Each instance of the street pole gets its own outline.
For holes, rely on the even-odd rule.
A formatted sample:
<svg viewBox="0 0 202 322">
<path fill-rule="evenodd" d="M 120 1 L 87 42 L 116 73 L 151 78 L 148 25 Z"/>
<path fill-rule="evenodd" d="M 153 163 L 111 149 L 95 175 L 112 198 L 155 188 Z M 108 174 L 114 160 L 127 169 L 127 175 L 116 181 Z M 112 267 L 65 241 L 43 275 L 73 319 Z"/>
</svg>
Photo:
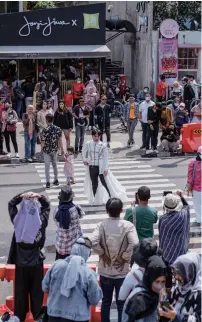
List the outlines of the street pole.
<svg viewBox="0 0 202 322">
<path fill-rule="evenodd" d="M 23 12 L 23 1 L 18 1 L 19 5 L 19 12 Z"/>
</svg>

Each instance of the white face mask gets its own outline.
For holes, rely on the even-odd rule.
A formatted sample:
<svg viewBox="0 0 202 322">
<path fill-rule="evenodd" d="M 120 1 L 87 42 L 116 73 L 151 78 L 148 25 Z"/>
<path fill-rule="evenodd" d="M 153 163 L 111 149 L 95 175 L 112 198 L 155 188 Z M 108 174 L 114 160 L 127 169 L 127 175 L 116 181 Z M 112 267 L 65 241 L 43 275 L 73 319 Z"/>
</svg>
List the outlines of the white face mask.
<svg viewBox="0 0 202 322">
<path fill-rule="evenodd" d="M 147 93 L 148 91 L 148 89 L 144 89 L 144 93 Z"/>
<path fill-rule="evenodd" d="M 70 94 L 71 94 L 71 90 L 68 90 L 67 93 Z"/>
<path fill-rule="evenodd" d="M 148 97 L 144 98 L 147 100 L 145 101 L 150 101 L 151 97 L 146 96 Z"/>
<path fill-rule="evenodd" d="M 77 83 L 81 83 L 81 80 L 77 80 Z"/>
</svg>

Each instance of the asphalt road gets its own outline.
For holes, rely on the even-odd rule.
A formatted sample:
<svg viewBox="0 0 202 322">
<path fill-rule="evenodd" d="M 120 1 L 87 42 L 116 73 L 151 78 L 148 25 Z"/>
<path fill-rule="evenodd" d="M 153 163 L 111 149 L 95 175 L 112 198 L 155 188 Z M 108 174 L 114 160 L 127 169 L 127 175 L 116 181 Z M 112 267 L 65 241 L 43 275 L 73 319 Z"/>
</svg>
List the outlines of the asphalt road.
<svg viewBox="0 0 202 322">
<path fill-rule="evenodd" d="M 7 259 L 12 235 L 13 231 L 13 227 L 10 221 L 7 208 L 9 200 L 14 196 L 22 192 L 31 191 L 46 194 L 36 170 L 32 164 L 21 164 L 23 163 L 15 165 L 0 165 L 0 199 L 1 209 L 0 213 L 1 218 L 0 223 L 0 263 L 5 263 Z M 156 169 L 158 173 L 163 175 L 172 182 L 176 184 L 177 188 L 184 189 L 186 181 L 187 168 L 190 158 L 186 157 L 181 157 L 177 158 L 165 158 L 161 159 L 157 158 L 144 160 L 145 164 L 149 164 Z M 110 156 L 115 158 L 132 157 L 140 159 L 139 151 L 138 147 L 141 146 L 141 134 L 140 127 L 136 130 L 135 137 L 136 146 L 132 149 L 128 150 L 126 146 L 127 142 L 127 134 L 118 132 L 116 121 L 114 121 L 112 127 L 112 142 L 110 152 Z M 0 282 L 0 303 L 4 303 L 5 296 L 12 294 L 11 289 L 12 285 L 5 282 Z M 47 232 L 47 245 L 50 245 L 54 243 L 55 233 L 55 226 L 52 219 L 52 210 L 51 212 L 51 216 Z M 18 130 L 18 136 L 19 152 L 22 157 L 24 153 L 24 142 L 22 130 L 22 127 L 19 123 Z M 46 262 L 51 263 L 54 258 L 54 254 L 49 253 L 47 256 Z M 90 134 L 85 138 L 90 140 Z M 39 145 L 36 150 L 39 152 Z"/>
</svg>

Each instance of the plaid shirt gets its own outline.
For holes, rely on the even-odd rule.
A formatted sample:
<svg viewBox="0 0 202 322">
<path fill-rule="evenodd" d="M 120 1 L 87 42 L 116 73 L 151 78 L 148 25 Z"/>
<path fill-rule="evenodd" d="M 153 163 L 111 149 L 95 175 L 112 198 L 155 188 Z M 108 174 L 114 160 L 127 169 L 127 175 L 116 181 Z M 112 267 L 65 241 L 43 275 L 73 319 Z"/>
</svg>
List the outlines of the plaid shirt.
<svg viewBox="0 0 202 322">
<path fill-rule="evenodd" d="M 58 210 L 58 209 L 55 210 L 54 215 L 54 219 L 58 228 L 56 234 L 56 241 L 55 245 L 57 252 L 61 255 L 69 255 L 71 252 L 72 245 L 76 242 L 76 240 L 83 236 L 79 220 L 81 218 L 85 215 L 85 213 L 81 208 L 80 206 L 76 205 L 71 208 L 70 207 L 71 222 L 69 228 L 70 229 L 66 229 L 60 228 L 59 224 L 55 219 L 56 214 Z"/>
</svg>

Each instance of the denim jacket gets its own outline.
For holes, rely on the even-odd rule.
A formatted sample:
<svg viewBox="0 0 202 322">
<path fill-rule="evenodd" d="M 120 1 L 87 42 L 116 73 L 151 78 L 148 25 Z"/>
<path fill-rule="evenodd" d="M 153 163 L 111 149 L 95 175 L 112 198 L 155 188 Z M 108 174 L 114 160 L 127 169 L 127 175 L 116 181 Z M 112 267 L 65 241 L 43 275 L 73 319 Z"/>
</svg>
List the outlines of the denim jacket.
<svg viewBox="0 0 202 322">
<path fill-rule="evenodd" d="M 125 103 L 127 104 L 123 105 L 123 117 L 125 121 L 128 121 L 130 112 L 130 103 Z M 136 110 L 136 118 L 138 121 L 139 115 L 139 104 L 136 102 L 134 102 L 134 103 Z"/>
<path fill-rule="evenodd" d="M 71 289 L 71 294 L 69 298 L 67 298 L 60 293 L 60 292 L 63 279 L 71 257 L 69 257 L 64 260 L 60 260 L 56 261 L 53 265 L 48 271 L 45 276 L 42 283 L 42 287 L 43 291 L 49 293 L 47 303 L 48 315 L 52 317 L 58 317 L 78 321 L 85 321 L 90 320 L 90 305 L 97 305 L 102 297 L 102 292 L 98 284 L 96 274 L 87 264 L 81 266 L 80 276 L 75 288 Z"/>
</svg>

